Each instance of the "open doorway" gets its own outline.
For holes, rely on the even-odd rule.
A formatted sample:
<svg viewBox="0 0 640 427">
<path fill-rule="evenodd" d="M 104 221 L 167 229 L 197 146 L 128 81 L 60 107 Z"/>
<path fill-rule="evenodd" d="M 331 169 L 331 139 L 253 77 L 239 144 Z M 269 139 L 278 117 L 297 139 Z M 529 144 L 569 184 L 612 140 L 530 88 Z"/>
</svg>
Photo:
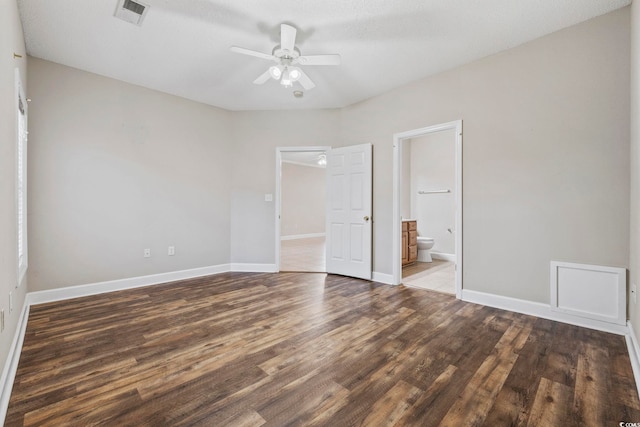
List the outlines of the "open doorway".
<svg viewBox="0 0 640 427">
<path fill-rule="evenodd" d="M 403 145 L 401 211 L 404 241 L 408 249 L 407 256 L 403 257 L 402 276 L 402 283 L 407 286 L 427 289 L 455 295 L 455 262 L 456 258 L 455 237 L 455 129 L 445 129 L 401 141 Z"/>
<path fill-rule="evenodd" d="M 314 272 L 326 272 L 326 223 L 325 219 L 326 189 L 326 152 L 329 147 L 279 147 L 277 151 L 277 178 L 276 200 L 277 206 L 276 259 L 279 271 Z"/>
<path fill-rule="evenodd" d="M 462 121 L 454 121 L 394 135 L 394 255 L 393 276 L 395 284 L 403 284 L 454 294 L 460 298 L 462 286 Z"/>
</svg>

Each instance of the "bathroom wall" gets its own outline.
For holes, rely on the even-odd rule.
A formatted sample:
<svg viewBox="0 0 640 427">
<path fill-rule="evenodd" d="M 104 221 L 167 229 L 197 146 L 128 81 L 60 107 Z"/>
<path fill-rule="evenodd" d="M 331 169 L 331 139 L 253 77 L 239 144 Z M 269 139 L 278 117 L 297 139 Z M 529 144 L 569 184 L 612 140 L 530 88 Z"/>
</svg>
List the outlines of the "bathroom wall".
<svg viewBox="0 0 640 427">
<path fill-rule="evenodd" d="M 433 253 L 455 254 L 455 235 L 447 230 L 455 230 L 456 195 L 455 190 L 455 129 L 431 133 L 411 140 L 410 173 L 410 191 L 411 217 L 417 220 L 418 235 L 434 238 Z M 418 194 L 419 191 L 430 191 L 433 190 L 450 190 L 450 193 L 440 194 Z"/>
<path fill-rule="evenodd" d="M 325 233 L 325 195 L 326 191 L 325 178 L 325 168 L 283 162 L 281 170 L 281 237 Z"/>
<path fill-rule="evenodd" d="M 411 140 L 403 140 L 400 142 L 402 145 L 402 163 L 401 186 L 401 217 L 404 219 L 413 219 L 411 208 L 411 146 L 412 148 Z"/>
</svg>

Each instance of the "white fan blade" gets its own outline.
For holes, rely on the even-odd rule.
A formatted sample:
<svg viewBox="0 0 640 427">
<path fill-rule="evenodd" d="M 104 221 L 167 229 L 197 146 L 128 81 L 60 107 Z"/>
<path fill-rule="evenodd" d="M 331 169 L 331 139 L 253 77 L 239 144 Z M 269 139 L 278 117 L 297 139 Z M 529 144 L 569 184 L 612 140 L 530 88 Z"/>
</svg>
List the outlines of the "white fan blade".
<svg viewBox="0 0 640 427">
<path fill-rule="evenodd" d="M 260 52 L 235 46 L 230 47 L 230 49 L 233 52 L 247 55 L 257 57 L 263 59 L 270 60 L 274 60 L 274 59 L 273 55 L 267 54 Z"/>
<path fill-rule="evenodd" d="M 271 78 L 270 70 L 268 68 L 267 71 L 262 74 L 252 82 L 255 84 L 263 84 Z"/>
<path fill-rule="evenodd" d="M 302 65 L 341 65 L 341 59 L 340 55 L 336 54 L 326 54 L 324 55 L 315 55 L 301 56 L 296 60 Z"/>
<path fill-rule="evenodd" d="M 303 87 L 305 90 L 309 90 L 315 87 L 316 86 L 313 82 L 308 76 L 308 75 L 301 70 L 300 71 L 301 75 L 298 81 Z"/>
<path fill-rule="evenodd" d="M 281 41 L 280 48 L 289 52 L 293 52 L 294 50 L 296 35 L 297 31 L 296 28 L 286 24 L 281 24 Z"/>
</svg>

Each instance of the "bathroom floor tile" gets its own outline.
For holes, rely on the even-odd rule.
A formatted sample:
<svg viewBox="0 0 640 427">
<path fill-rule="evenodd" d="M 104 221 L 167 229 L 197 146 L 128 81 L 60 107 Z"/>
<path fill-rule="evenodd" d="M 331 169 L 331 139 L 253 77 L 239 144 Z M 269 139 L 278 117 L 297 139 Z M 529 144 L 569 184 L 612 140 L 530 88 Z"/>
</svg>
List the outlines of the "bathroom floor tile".
<svg viewBox="0 0 640 427">
<path fill-rule="evenodd" d="M 449 261 L 435 260 L 431 263 L 417 262 L 412 265 L 403 268 L 403 284 L 406 286 L 432 290 L 450 294 L 455 294 L 455 264 Z"/>
</svg>

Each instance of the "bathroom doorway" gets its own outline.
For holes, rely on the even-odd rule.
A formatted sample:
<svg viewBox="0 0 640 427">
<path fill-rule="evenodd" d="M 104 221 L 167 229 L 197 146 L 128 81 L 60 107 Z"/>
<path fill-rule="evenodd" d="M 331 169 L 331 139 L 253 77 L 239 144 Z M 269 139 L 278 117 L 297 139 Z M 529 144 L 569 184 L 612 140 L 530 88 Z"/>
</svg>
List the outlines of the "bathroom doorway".
<svg viewBox="0 0 640 427">
<path fill-rule="evenodd" d="M 462 121 L 457 121 L 401 133 L 394 135 L 394 252 L 396 258 L 393 267 L 394 283 L 454 294 L 460 299 L 462 284 Z"/>
<path fill-rule="evenodd" d="M 277 149 L 277 190 L 276 201 L 279 205 L 277 210 L 279 218 L 277 222 L 276 260 L 279 271 L 290 272 L 326 272 L 325 194 L 326 190 L 326 150 L 330 147 L 283 147 Z"/>
</svg>

